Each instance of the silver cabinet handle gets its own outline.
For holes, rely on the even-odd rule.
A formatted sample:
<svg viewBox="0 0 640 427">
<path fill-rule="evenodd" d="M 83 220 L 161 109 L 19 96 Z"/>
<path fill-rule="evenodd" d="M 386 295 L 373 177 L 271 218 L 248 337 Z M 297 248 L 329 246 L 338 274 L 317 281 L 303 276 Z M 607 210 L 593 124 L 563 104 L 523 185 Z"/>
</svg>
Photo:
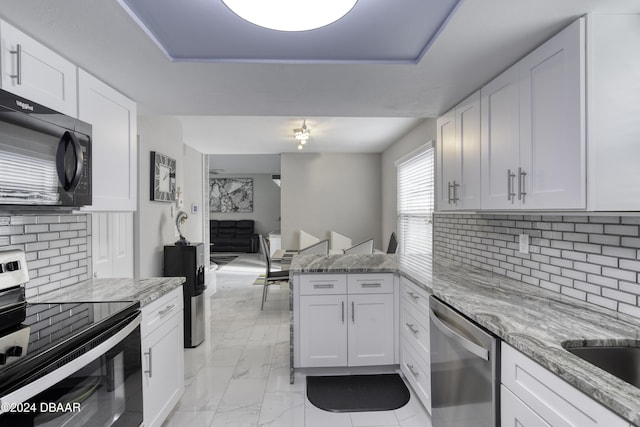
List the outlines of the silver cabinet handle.
<svg viewBox="0 0 640 427">
<path fill-rule="evenodd" d="M 416 295 L 412 292 L 407 291 L 407 294 L 416 301 L 419 299 L 419 296 Z"/>
<path fill-rule="evenodd" d="M 449 181 L 448 184 L 448 203 L 451 204 L 453 199 L 451 195 L 451 191 L 453 187 L 453 186 Z"/>
<path fill-rule="evenodd" d="M 527 174 L 520 166 L 518 169 L 518 200 L 522 200 L 523 205 L 525 202 L 525 197 L 527 193 L 526 194 L 525 187 L 525 178 Z"/>
<path fill-rule="evenodd" d="M 161 317 L 162 316 L 173 310 L 176 306 L 176 304 L 172 304 L 171 306 L 167 306 L 165 309 L 158 311 L 158 313 Z"/>
<path fill-rule="evenodd" d="M 152 378 L 152 348 L 150 347 L 148 352 L 146 352 L 143 354 L 148 355 L 148 370 L 146 370 L 143 372 L 149 375 L 149 378 Z"/>
<path fill-rule="evenodd" d="M 342 314 L 342 322 L 344 325 L 345 317 L 345 304 L 343 300 L 341 304 Z"/>
<path fill-rule="evenodd" d="M 515 174 L 511 172 L 511 169 L 508 169 L 507 177 L 508 185 L 507 192 L 508 200 L 512 202 L 513 203 L 515 199 L 516 194 L 513 190 L 513 179 L 515 178 Z"/>
<path fill-rule="evenodd" d="M 415 329 L 414 325 L 409 323 L 406 323 L 406 325 L 411 332 L 415 335 L 418 335 L 419 331 L 418 329 Z"/>
<path fill-rule="evenodd" d="M 330 289 L 334 288 L 334 284 L 314 284 L 314 289 Z"/>
<path fill-rule="evenodd" d="M 355 306 L 353 300 L 352 303 L 352 323 L 355 323 Z"/>
<path fill-rule="evenodd" d="M 22 51 L 21 44 L 17 44 L 16 49 L 17 50 L 11 50 L 10 52 L 11 54 L 15 54 L 17 59 L 16 66 L 16 74 L 10 75 L 10 78 L 16 79 L 18 85 L 21 85 L 22 65 Z"/>
<path fill-rule="evenodd" d="M 363 288 L 369 288 L 382 287 L 382 283 L 362 283 L 361 286 Z"/>
<path fill-rule="evenodd" d="M 407 364 L 407 367 L 411 373 L 414 377 L 418 377 L 419 376 L 419 372 L 415 370 L 414 366 L 410 364 Z"/>
<path fill-rule="evenodd" d="M 452 200 L 454 204 L 458 204 L 456 203 L 460 200 L 459 199 L 457 196 L 457 188 L 461 185 L 457 183 L 456 182 L 454 179 L 452 187 L 453 189 L 453 196 Z"/>
</svg>

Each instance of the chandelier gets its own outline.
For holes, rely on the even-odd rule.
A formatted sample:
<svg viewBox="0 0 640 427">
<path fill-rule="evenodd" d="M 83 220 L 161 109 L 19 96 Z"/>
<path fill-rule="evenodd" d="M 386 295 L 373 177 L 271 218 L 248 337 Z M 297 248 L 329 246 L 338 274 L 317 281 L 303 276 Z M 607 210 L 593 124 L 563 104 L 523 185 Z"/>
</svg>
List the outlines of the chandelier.
<svg viewBox="0 0 640 427">
<path fill-rule="evenodd" d="M 302 127 L 293 129 L 294 134 L 294 138 L 297 143 L 298 141 L 298 150 L 302 150 L 303 147 L 310 138 L 310 131 L 306 125 L 306 118 L 303 121 Z"/>
</svg>

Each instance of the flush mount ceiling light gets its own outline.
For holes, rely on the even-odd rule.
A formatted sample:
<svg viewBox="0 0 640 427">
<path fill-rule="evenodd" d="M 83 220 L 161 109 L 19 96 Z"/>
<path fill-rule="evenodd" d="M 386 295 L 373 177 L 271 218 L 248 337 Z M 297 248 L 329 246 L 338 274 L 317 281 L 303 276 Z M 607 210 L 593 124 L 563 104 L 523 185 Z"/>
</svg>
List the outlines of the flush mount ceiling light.
<svg viewBox="0 0 640 427">
<path fill-rule="evenodd" d="M 224 4 L 239 17 L 256 25 L 270 29 L 282 31 L 305 31 L 320 28 L 335 22 L 347 14 L 356 4 L 357 0 L 223 0 Z"/>
</svg>

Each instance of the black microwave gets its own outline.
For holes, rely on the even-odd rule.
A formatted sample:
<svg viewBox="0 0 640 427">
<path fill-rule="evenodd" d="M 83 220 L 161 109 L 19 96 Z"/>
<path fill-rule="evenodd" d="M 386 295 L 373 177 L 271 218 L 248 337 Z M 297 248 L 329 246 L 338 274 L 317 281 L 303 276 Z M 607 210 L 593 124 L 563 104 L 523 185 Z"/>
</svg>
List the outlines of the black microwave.
<svg viewBox="0 0 640 427">
<path fill-rule="evenodd" d="M 91 125 L 48 108 L 6 91 L 0 90 L 0 209 L 27 208 L 73 208 L 90 205 L 92 201 L 91 149 Z"/>
</svg>

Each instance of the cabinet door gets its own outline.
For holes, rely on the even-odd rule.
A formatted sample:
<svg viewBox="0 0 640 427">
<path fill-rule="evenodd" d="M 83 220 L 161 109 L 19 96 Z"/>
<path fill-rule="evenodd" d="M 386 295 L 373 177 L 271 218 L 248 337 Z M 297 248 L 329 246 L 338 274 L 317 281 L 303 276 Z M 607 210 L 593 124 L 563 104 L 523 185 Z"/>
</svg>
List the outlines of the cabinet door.
<svg viewBox="0 0 640 427">
<path fill-rule="evenodd" d="M 394 338 L 394 301 L 393 294 L 363 294 L 359 295 L 349 295 L 348 344 L 348 352 L 349 366 L 382 365 L 394 364 Z"/>
<path fill-rule="evenodd" d="M 18 30 L 4 21 L 0 21 L 0 29 L 1 49 L 0 56 L 2 89 L 73 117 L 77 117 L 77 87 L 76 66 L 48 48 Z"/>
<path fill-rule="evenodd" d="M 113 277 L 133 277 L 133 212 L 97 212 L 92 214 L 92 252 L 94 276 L 102 278 Z"/>
<path fill-rule="evenodd" d="M 637 53 L 637 48 L 640 44 L 640 14 L 619 15 L 597 14 L 588 14 L 587 18 L 588 104 L 588 144 L 589 210 L 611 211 L 615 210 L 640 211 L 640 173 L 638 173 L 638 160 L 640 156 L 640 104 L 638 97 L 640 90 L 640 57 Z"/>
<path fill-rule="evenodd" d="M 459 169 L 460 165 L 459 160 L 460 156 L 457 144 L 455 130 L 455 111 L 453 110 L 437 118 L 437 137 L 436 160 L 436 170 L 437 176 L 436 180 L 437 194 L 438 210 L 451 210 L 456 208 L 455 199 L 453 193 L 453 189 L 456 184 L 460 184 Z"/>
<path fill-rule="evenodd" d="M 316 367 L 347 366 L 347 308 L 346 295 L 314 295 L 300 297 L 300 367 Z"/>
<path fill-rule="evenodd" d="M 480 148 L 481 131 L 480 124 L 481 117 L 480 108 L 480 92 L 478 91 L 457 106 L 455 111 L 456 143 L 459 159 L 459 186 L 455 188 L 456 207 L 464 209 L 479 209 L 481 205 L 480 170 L 480 161 L 481 157 Z"/>
<path fill-rule="evenodd" d="M 137 127 L 136 104 L 132 101 L 113 89 L 82 70 L 79 70 L 79 94 L 78 115 L 80 119 L 92 125 L 92 139 L 93 203 L 87 209 L 97 211 L 136 211 L 137 158 L 136 139 Z"/>
<path fill-rule="evenodd" d="M 515 176 L 518 172 L 519 158 L 519 77 L 518 69 L 516 64 L 481 89 L 481 146 L 483 167 L 481 183 L 482 187 L 482 209 L 508 209 L 519 208 L 519 204 L 514 196 L 516 188 Z"/>
<path fill-rule="evenodd" d="M 505 386 L 501 386 L 501 391 L 500 395 L 501 403 L 500 408 L 501 414 L 500 425 L 503 427 L 551 427 L 551 425 L 546 422 L 537 414 L 533 410 L 527 406 L 519 399 L 507 388 Z"/>
<path fill-rule="evenodd" d="M 169 319 L 148 335 L 142 338 L 143 366 L 144 425 L 151 427 L 160 426 L 169 414 L 184 392 L 184 361 L 183 338 L 183 310 L 177 312 Z"/>
<path fill-rule="evenodd" d="M 516 177 L 518 198 L 522 201 L 522 208 L 541 209 L 573 209 L 586 207 L 585 93 L 584 19 L 575 22 L 519 62 L 520 76 L 520 158 L 521 174 Z"/>
</svg>

